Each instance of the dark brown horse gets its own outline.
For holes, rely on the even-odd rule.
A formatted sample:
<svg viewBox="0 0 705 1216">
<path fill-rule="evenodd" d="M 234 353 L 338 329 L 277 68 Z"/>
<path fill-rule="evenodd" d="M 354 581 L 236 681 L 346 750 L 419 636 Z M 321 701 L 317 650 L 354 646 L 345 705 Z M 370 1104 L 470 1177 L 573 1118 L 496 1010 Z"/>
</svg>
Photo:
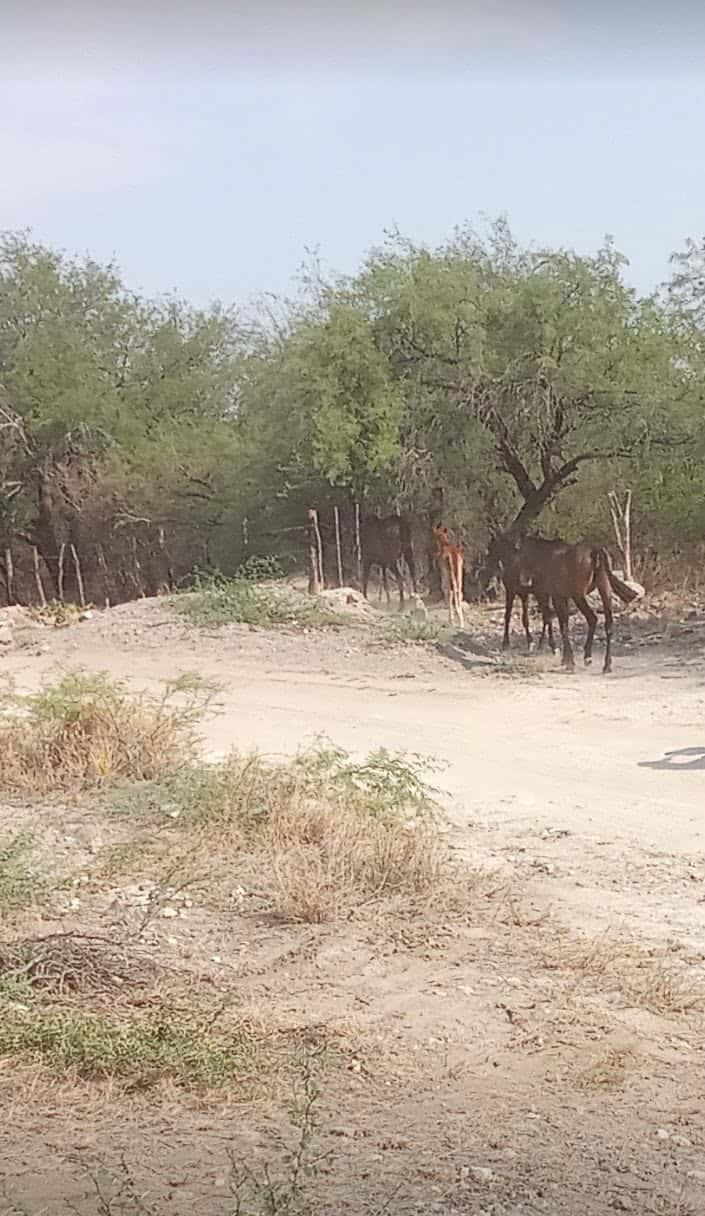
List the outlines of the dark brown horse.
<svg viewBox="0 0 705 1216">
<path fill-rule="evenodd" d="M 521 586 L 529 586 L 540 604 L 554 607 L 560 626 L 563 646 L 562 663 L 567 670 L 574 670 L 574 657 L 568 630 L 569 601 L 573 600 L 586 621 L 588 629 L 584 652 L 585 664 L 591 663 L 597 616 L 585 597 L 596 590 L 602 602 L 605 620 L 606 649 L 603 672 L 611 672 L 611 653 L 613 626 L 611 595 L 613 591 L 623 603 L 631 603 L 640 593 L 625 583 L 614 573 L 609 552 L 605 547 L 593 548 L 586 544 L 571 544 L 560 541 L 546 542 L 529 536 L 518 540 L 509 533 L 493 541 L 494 560 L 510 560 L 512 552 L 517 555 Z"/>
<path fill-rule="evenodd" d="M 542 629 L 538 649 L 542 651 L 547 634 L 552 654 L 556 652 L 552 621 L 552 608 L 550 600 L 537 595 L 532 585 L 530 577 L 522 565 L 521 554 L 522 538 L 514 536 L 510 533 L 503 533 L 494 538 L 477 575 L 479 586 L 484 592 L 493 577 L 498 573 L 505 589 L 505 610 L 502 649 L 510 648 L 509 632 L 514 601 L 519 597 L 522 607 L 522 620 L 529 653 L 533 650 L 533 637 L 531 633 L 528 608 L 529 596 L 533 593 L 538 602 L 542 615 Z M 536 544 L 546 546 L 563 543 L 536 538 Z"/>
<path fill-rule="evenodd" d="M 363 592 L 366 599 L 371 566 L 378 566 L 381 571 L 388 602 L 389 598 L 387 579 L 387 571 L 391 571 L 397 582 L 401 607 L 404 601 L 404 582 L 401 564 L 403 558 L 408 568 L 414 595 L 418 595 L 414 556 L 411 535 L 411 528 L 408 520 L 398 515 L 390 515 L 385 517 L 367 516 L 361 521 L 362 574 Z"/>
</svg>

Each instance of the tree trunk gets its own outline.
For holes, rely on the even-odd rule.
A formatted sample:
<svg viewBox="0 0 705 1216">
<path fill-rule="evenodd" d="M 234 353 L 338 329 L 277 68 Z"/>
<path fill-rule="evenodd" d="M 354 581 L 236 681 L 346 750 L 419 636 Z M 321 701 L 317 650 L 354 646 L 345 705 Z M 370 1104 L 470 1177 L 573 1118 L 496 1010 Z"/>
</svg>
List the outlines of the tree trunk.
<svg viewBox="0 0 705 1216">
<path fill-rule="evenodd" d="M 616 539 L 622 562 L 622 566 L 625 579 L 629 582 L 633 581 L 631 554 L 631 510 L 632 494 L 631 490 L 626 490 L 624 504 L 622 505 L 616 492 L 612 490 L 608 496 L 610 511 Z"/>
<path fill-rule="evenodd" d="M 8 605 L 14 605 L 15 601 L 14 570 L 13 558 L 11 548 L 8 546 L 5 550 L 4 560 L 5 562 L 5 572 L 6 594 Z"/>
</svg>

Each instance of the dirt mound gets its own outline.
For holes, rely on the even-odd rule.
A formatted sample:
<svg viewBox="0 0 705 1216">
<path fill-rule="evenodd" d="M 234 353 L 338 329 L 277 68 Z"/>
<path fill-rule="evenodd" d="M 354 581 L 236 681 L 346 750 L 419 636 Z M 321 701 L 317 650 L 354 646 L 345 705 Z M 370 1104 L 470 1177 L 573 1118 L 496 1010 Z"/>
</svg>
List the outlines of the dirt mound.
<svg viewBox="0 0 705 1216">
<path fill-rule="evenodd" d="M 337 613 L 372 619 L 377 615 L 376 611 L 364 597 L 361 592 L 351 587 L 341 587 L 323 590 L 319 594 L 319 600 L 326 607 Z"/>
</svg>

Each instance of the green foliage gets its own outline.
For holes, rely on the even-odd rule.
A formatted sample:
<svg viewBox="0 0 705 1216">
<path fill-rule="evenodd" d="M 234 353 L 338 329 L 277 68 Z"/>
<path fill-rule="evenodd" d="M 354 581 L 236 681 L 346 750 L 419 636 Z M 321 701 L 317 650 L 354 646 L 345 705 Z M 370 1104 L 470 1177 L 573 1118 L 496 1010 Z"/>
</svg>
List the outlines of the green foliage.
<svg viewBox="0 0 705 1216">
<path fill-rule="evenodd" d="M 32 841 L 26 834 L 21 833 L 0 843 L 0 913 L 4 915 L 34 903 L 41 892 L 43 884 L 36 874 L 31 863 Z"/>
<path fill-rule="evenodd" d="M 437 644 L 446 640 L 452 636 L 453 630 L 449 625 L 431 620 L 418 620 L 411 617 L 402 617 L 389 622 L 386 630 L 389 640 L 398 643 L 428 643 Z"/>
<path fill-rule="evenodd" d="M 115 812 L 130 816 L 157 816 L 186 827 L 197 825 L 236 828 L 249 840 L 268 828 L 277 815 L 294 803 L 321 799 L 343 802 L 347 808 L 372 819 L 424 818 L 435 812 L 437 792 L 427 780 L 435 766 L 429 759 L 413 754 L 397 754 L 381 748 L 359 761 L 322 739 L 314 747 L 299 753 L 290 761 L 276 762 L 257 755 L 234 755 L 219 764 L 192 764 L 159 781 L 127 785 L 112 790 L 109 800 Z"/>
<path fill-rule="evenodd" d="M 117 1020 L 101 1014 L 78 1010 L 35 1007 L 23 1011 L 9 1004 L 0 1009 L 0 1057 L 16 1056 L 41 1062 L 56 1073 L 71 1072 L 84 1079 L 125 1078 L 142 1086 L 168 1078 L 180 1084 L 214 1087 L 223 1085 L 234 1078 L 252 1073 L 257 1065 L 254 1038 L 246 1028 L 228 1038 L 205 1033 L 201 1027 L 184 1025 L 181 1017 L 163 1012 L 145 1020 Z"/>
<path fill-rule="evenodd" d="M 259 556 L 251 555 L 238 568 L 235 575 L 236 579 L 254 583 L 277 579 L 283 577 L 283 570 L 281 562 L 275 556 Z"/>
<path fill-rule="evenodd" d="M 152 592 L 198 568 L 257 583 L 303 557 L 304 510 L 314 502 L 326 521 L 335 502 L 350 535 L 353 498 L 372 509 L 400 505 L 420 513 L 435 511 L 442 491 L 444 520 L 463 536 L 468 554 L 483 548 L 489 530 L 521 514 L 552 532 L 609 539 L 605 491 L 628 480 L 636 497 L 636 545 L 693 543 L 705 530 L 705 399 L 705 286 L 703 242 L 691 240 L 675 259 L 670 285 L 643 299 L 624 281 L 625 260 L 608 238 L 594 255 L 521 247 L 502 220 L 481 235 L 466 226 L 434 250 L 393 235 L 367 257 L 357 276 L 325 280 L 318 270 L 307 278 L 302 297 L 246 321 L 220 305 L 199 311 L 174 298 L 154 304 L 128 292 L 115 267 L 66 257 L 15 233 L 0 237 L 0 552 L 12 544 L 20 599 L 35 596 L 31 546 L 36 544 L 48 598 L 58 594 L 58 553 L 72 541 L 80 551 L 88 595 L 95 604 Z M 227 596 L 243 601 L 231 619 L 251 620 L 256 606 L 239 590 Z M 247 552 L 272 552 L 272 536 L 283 538 L 268 567 Z M 76 600 L 72 562 L 64 563 L 65 595 Z"/>
</svg>

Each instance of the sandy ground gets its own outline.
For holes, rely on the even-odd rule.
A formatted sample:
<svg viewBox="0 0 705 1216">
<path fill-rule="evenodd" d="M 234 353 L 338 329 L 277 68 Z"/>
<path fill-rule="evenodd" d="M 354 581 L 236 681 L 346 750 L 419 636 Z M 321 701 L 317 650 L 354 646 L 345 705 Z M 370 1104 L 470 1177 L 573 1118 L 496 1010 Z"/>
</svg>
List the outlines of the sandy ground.
<svg viewBox="0 0 705 1216">
<path fill-rule="evenodd" d="M 322 733 L 356 755 L 381 746 L 428 756 L 444 766 L 436 781 L 447 794 L 447 811 L 473 853 L 548 870 L 549 895 L 586 927 L 625 922 L 657 936 L 676 932 L 704 939 L 705 905 L 695 899 L 705 872 L 705 623 L 698 618 L 678 627 L 657 618 L 618 621 L 615 672 L 602 676 L 599 637 L 593 665 L 567 677 L 553 657 L 524 658 L 522 637 L 513 634 L 515 665 L 493 665 L 501 615 L 495 610 L 476 611 L 470 629 L 438 652 L 428 645 L 392 644 L 365 630 L 263 630 L 240 626 L 195 631 L 159 600 L 121 607 L 68 630 L 44 630 L 32 644 L 4 658 L 2 665 L 22 689 L 32 689 L 59 667 L 82 665 L 152 688 L 184 671 L 196 671 L 223 683 L 217 715 L 204 725 L 204 749 L 215 759 L 234 749 L 290 755 Z"/>
<path fill-rule="evenodd" d="M 382 746 L 435 758 L 456 847 L 469 861 L 520 883 L 531 912 L 466 926 L 410 926 L 410 938 L 393 947 L 351 932 L 263 936 L 240 996 L 278 1004 L 279 1016 L 297 1026 L 303 1015 L 317 1025 L 353 1016 L 360 1045 L 346 1050 L 378 1061 L 338 1087 L 326 1144 L 340 1161 L 322 1193 L 336 1196 L 306 1212 L 428 1212 L 518 1216 L 535 1213 L 593 1216 L 623 1211 L 694 1216 L 705 1209 L 705 1121 L 702 1079 L 705 1056 L 705 1019 L 652 998 L 616 997 L 609 985 L 552 975 L 553 930 L 543 932 L 544 916 L 581 940 L 629 942 L 636 950 L 672 952 L 701 983 L 705 973 L 705 618 L 674 623 L 648 613 L 620 618 L 613 675 L 603 677 L 599 643 L 593 666 L 566 677 L 551 656 L 526 660 L 515 632 L 516 662 L 498 662 L 498 611 L 475 609 L 465 633 L 443 647 L 388 642 L 379 629 L 265 630 L 238 626 L 195 630 L 161 600 L 114 609 L 66 630 L 31 629 L 0 663 L 21 689 L 33 689 L 59 669 L 78 665 L 111 673 L 146 688 L 190 670 L 222 681 L 217 715 L 204 724 L 204 747 L 214 759 L 234 748 L 289 755 L 322 733 L 356 755 Z M 55 1106 L 51 1121 L 2 1138 L 8 1172 L 0 1213 L 231 1213 L 236 1209 L 220 1191 L 225 1113 L 105 1111 L 84 1120 Z M 102 1159 L 128 1151 L 137 1170 L 175 1179 L 154 1209 L 124 1201 L 101 1207 L 76 1172 L 76 1148 Z M 204 928 L 204 951 L 236 952 L 223 929 Z"/>
</svg>

